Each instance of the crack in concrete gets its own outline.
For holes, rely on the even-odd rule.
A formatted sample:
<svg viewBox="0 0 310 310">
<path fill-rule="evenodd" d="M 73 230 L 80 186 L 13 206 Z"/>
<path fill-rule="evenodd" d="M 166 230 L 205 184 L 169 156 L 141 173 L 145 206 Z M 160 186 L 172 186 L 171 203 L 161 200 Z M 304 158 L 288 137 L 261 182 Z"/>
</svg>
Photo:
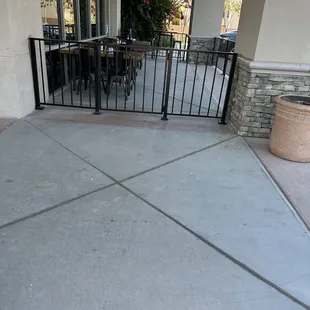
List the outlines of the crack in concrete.
<svg viewBox="0 0 310 310">
<path fill-rule="evenodd" d="M 30 214 L 7 223 L 0 226 L 0 230 L 13 225 L 35 217 L 60 207 L 75 201 L 90 195 L 101 191 L 106 189 L 112 186 L 116 185 L 116 183 L 112 183 L 110 184 L 85 193 L 75 197 L 54 205 L 41 210 Z"/>
</svg>

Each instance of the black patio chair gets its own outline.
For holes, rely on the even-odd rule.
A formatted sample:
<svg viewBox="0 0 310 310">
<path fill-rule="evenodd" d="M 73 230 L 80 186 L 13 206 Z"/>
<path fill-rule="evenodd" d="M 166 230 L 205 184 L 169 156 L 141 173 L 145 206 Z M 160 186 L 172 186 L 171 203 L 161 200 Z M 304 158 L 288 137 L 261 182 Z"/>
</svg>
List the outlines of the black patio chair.
<svg viewBox="0 0 310 310">
<path fill-rule="evenodd" d="M 126 53 L 126 48 L 117 47 L 119 48 L 113 52 L 113 57 L 112 61 L 102 66 L 103 73 L 106 78 L 106 92 L 109 97 L 112 87 L 113 87 L 113 83 L 117 83 L 121 86 L 123 86 L 125 94 L 125 98 L 130 95 L 130 83 L 129 79 L 128 70 L 129 62 L 123 57 Z"/>
<path fill-rule="evenodd" d="M 78 95 L 81 89 L 82 85 L 82 80 L 84 80 L 84 88 L 85 92 L 87 90 L 88 82 L 88 80 L 91 88 L 91 84 L 92 84 L 94 88 L 94 81 L 92 75 L 93 74 L 95 73 L 95 69 L 92 63 L 92 57 L 91 57 L 89 52 L 89 48 L 85 48 L 81 47 L 79 50 L 80 54 L 80 67 L 79 82 L 77 90 L 77 95 Z"/>
<path fill-rule="evenodd" d="M 104 44 L 117 44 L 117 38 L 104 38 L 100 41 Z"/>
<path fill-rule="evenodd" d="M 93 53 L 89 52 L 94 50 L 93 49 L 80 47 L 82 48 L 74 50 L 76 51 L 80 51 L 80 67 L 79 82 L 77 90 L 77 95 L 78 95 L 81 89 L 82 85 L 82 80 L 84 80 L 84 89 L 87 90 L 88 82 L 89 80 L 89 87 L 93 87 L 94 93 L 95 91 L 95 84 L 93 76 L 95 73 L 96 69 L 95 67 Z M 101 77 L 101 81 L 103 86 L 104 91 L 106 94 L 106 85 L 105 87 L 102 71 L 100 73 Z"/>
<path fill-rule="evenodd" d="M 75 34 L 71 33 L 67 33 L 69 34 L 66 34 L 66 40 L 70 41 L 74 41 L 75 39 Z"/>
</svg>

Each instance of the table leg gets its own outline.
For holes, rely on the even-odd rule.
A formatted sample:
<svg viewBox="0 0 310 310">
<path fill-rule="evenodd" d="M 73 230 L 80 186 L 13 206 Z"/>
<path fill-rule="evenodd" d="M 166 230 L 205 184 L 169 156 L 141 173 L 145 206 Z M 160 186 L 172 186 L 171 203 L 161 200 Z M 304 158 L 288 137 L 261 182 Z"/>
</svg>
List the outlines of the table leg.
<svg viewBox="0 0 310 310">
<path fill-rule="evenodd" d="M 133 62 L 132 58 L 131 60 L 130 58 L 129 71 L 129 77 L 128 90 L 127 94 L 129 94 L 131 88 L 132 78 Z"/>
<path fill-rule="evenodd" d="M 76 91 L 77 87 L 76 86 L 76 60 L 75 55 L 71 55 L 72 69 L 72 73 L 73 87 L 73 91 Z"/>
<path fill-rule="evenodd" d="M 69 81 L 68 70 L 68 60 L 67 55 L 65 55 L 63 56 L 64 60 L 64 68 L 65 84 L 67 85 Z"/>
<path fill-rule="evenodd" d="M 138 77 L 139 62 L 139 60 L 135 59 L 134 62 L 134 83 L 136 80 L 137 75 Z"/>
</svg>

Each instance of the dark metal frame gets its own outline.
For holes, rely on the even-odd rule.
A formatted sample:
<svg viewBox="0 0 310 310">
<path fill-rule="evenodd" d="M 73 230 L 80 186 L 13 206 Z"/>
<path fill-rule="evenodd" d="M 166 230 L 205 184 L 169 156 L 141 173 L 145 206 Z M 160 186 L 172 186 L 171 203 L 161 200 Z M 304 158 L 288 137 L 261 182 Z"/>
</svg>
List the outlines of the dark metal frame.
<svg viewBox="0 0 310 310">
<path fill-rule="evenodd" d="M 186 55 L 186 51 L 184 51 L 189 49 L 190 38 L 188 34 L 179 32 L 159 31 L 154 31 L 153 34 L 153 38 L 152 42 L 154 47 L 163 47 L 158 43 L 160 43 L 162 38 L 168 37 L 169 39 L 169 46 L 166 46 L 166 48 L 176 49 L 176 43 L 182 42 L 181 43 L 181 47 L 180 45 L 178 49 L 183 50 L 183 56 L 182 58 L 184 62 Z M 179 57 L 180 53 L 174 53 L 172 56 L 173 58 L 178 57 Z M 166 57 L 165 53 L 158 53 L 158 56 Z M 184 45 L 183 43 L 184 40 Z"/>
<path fill-rule="evenodd" d="M 30 38 L 30 50 L 34 87 L 36 109 L 41 109 L 43 105 L 63 106 L 94 109 L 96 114 L 100 114 L 101 110 L 123 111 L 162 114 L 162 120 L 167 120 L 169 115 L 182 115 L 215 118 L 220 118 L 220 123 L 225 124 L 227 110 L 237 58 L 236 53 L 198 51 L 194 50 L 185 50 L 148 46 L 106 44 L 89 40 L 77 41 L 44 39 L 40 38 Z M 136 78 L 139 68 L 134 62 L 132 58 L 126 59 L 126 67 L 125 78 L 127 82 L 125 92 L 133 91 L 133 108 L 129 108 L 127 104 L 127 95 L 125 95 L 124 107 L 120 109 L 118 102 L 120 93 L 118 92 L 119 86 L 115 84 L 115 101 L 112 107 L 108 92 L 104 96 L 107 105 L 103 106 L 101 95 L 102 91 L 101 84 L 107 82 L 103 80 L 102 61 L 101 50 L 113 48 L 117 56 L 121 49 L 126 49 L 129 55 L 133 55 L 134 49 L 145 50 L 143 54 L 144 68 L 140 70 L 143 80 L 141 109 L 136 109 Z M 76 66 L 81 66 L 81 56 L 77 57 L 80 53 L 81 48 L 91 49 L 93 53 L 90 60 L 94 63 L 94 85 L 95 105 L 91 105 L 92 91 L 89 89 L 89 106 L 83 105 L 83 96 L 80 92 L 80 105 L 73 103 L 73 86 L 74 80 L 72 76 Z M 58 65 L 58 70 L 52 70 L 52 78 L 50 82 L 53 86 L 50 101 L 45 98 L 40 99 L 40 92 L 39 79 L 42 79 L 43 94 L 46 88 L 42 63 L 42 50 L 41 45 L 45 46 L 47 53 L 53 53 L 51 47 L 57 43 L 59 47 L 56 51 L 59 55 L 59 60 L 52 60 L 51 66 Z M 217 71 L 218 60 L 220 56 L 231 63 L 229 71 L 224 65 L 218 104 L 215 113 L 210 113 L 211 104 L 213 99 L 215 82 L 219 78 Z M 151 60 L 148 56 L 150 51 L 154 58 L 154 79 L 153 84 L 151 109 L 145 108 L 147 65 Z M 176 98 L 176 90 L 180 64 L 183 60 L 179 56 L 175 58 L 174 54 L 181 55 L 181 53 L 193 53 L 196 60 L 192 63 L 186 58 L 184 81 L 181 91 L 182 99 Z M 162 91 L 162 98 L 161 103 L 154 100 L 154 95 L 159 93 L 155 86 L 159 58 L 158 54 L 165 53 L 165 70 Z M 201 90 L 198 89 L 200 100 L 194 101 L 194 94 L 197 89 L 196 85 L 199 62 L 201 54 L 205 57 Z M 63 57 L 59 52 L 65 44 L 69 50 L 75 49 L 77 53 L 70 57 L 69 67 L 65 69 L 65 63 Z M 64 85 L 66 77 L 66 69 L 68 73 L 71 96 L 70 104 L 64 102 Z M 208 88 L 209 98 L 208 108 L 202 106 L 207 81 L 212 82 L 211 92 Z M 186 85 L 189 66 L 195 67 L 193 85 Z M 60 71 L 60 87 L 55 87 L 55 81 L 59 76 L 55 76 L 54 72 Z M 59 105 L 55 100 L 56 92 L 60 92 L 62 101 Z M 109 76 L 109 61 L 107 57 L 105 64 L 105 73 Z M 188 86 L 190 91 L 188 102 L 184 100 L 185 92 L 188 96 Z M 207 75 L 207 70 L 211 67 L 214 72 L 211 76 Z M 41 60 L 40 71 L 38 68 L 37 59 Z M 184 105 L 189 105 L 189 111 L 184 111 Z M 180 108 L 176 108 L 175 101 L 180 102 Z M 216 59 L 215 64 L 209 64 L 212 58 Z M 226 98 L 221 99 L 226 89 Z M 158 104 L 161 104 L 161 109 L 158 109 Z M 172 105 L 168 106 L 171 99 Z M 80 75 L 75 78 L 82 78 Z"/>
<path fill-rule="evenodd" d="M 45 38 L 48 39 L 57 39 L 56 35 L 57 36 L 60 38 L 60 26 L 58 25 L 43 25 L 43 33 Z M 75 36 L 76 34 L 76 29 L 75 25 L 65 25 L 65 35 L 70 34 Z M 48 30 L 45 30 L 46 29 Z"/>
<path fill-rule="evenodd" d="M 57 17 L 58 21 L 57 25 L 42 25 L 48 27 L 48 31 L 45 31 L 45 37 L 50 39 L 55 38 L 56 28 L 57 32 L 58 39 L 63 40 L 67 38 L 66 34 L 73 34 L 77 37 L 73 38 L 80 41 L 81 37 L 81 21 L 80 0 L 73 1 L 74 19 L 75 25 L 65 25 L 64 17 L 64 13 L 63 0 L 56 0 L 57 4 Z M 106 18 L 105 14 L 106 8 L 106 0 L 96 0 L 96 24 L 94 30 L 91 23 L 90 1 L 88 0 L 84 3 L 86 4 L 85 11 L 85 15 L 86 37 L 91 38 L 95 36 L 100 36 L 101 33 L 105 33 L 102 28 L 103 28 L 103 23 L 106 23 Z M 108 12 L 109 16 L 108 21 L 110 25 L 110 12 Z M 68 28 L 71 29 L 71 31 L 68 31 Z M 74 31 L 72 31 L 73 27 L 74 27 Z"/>
<path fill-rule="evenodd" d="M 230 40 L 225 38 L 219 37 L 215 37 L 214 40 L 213 51 L 223 52 L 230 53 L 234 53 L 235 45 L 235 41 Z M 223 73 L 227 71 L 227 66 L 230 66 L 231 64 L 231 58 L 227 58 L 224 62 L 220 62 L 217 64 L 217 68 L 221 70 Z"/>
<path fill-rule="evenodd" d="M 75 35 L 75 39 L 77 40 L 81 40 L 81 31 L 80 8 L 80 0 L 74 0 L 74 7 L 73 5 L 74 13 L 74 17 Z"/>
</svg>

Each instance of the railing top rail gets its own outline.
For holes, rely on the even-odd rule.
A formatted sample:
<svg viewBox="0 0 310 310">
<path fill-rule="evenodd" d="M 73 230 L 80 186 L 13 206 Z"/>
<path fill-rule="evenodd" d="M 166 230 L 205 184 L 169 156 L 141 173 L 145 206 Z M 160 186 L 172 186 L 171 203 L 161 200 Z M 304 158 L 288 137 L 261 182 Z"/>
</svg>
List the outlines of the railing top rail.
<svg viewBox="0 0 310 310">
<path fill-rule="evenodd" d="M 31 40 L 34 40 L 48 42 L 52 42 L 60 44 L 68 43 L 71 46 L 75 44 L 83 44 L 93 46 L 99 45 L 101 46 L 125 48 L 131 49 L 133 50 L 139 48 L 139 49 L 152 50 L 156 50 L 167 51 L 176 52 L 197 53 L 204 54 L 227 55 L 236 55 L 236 53 L 232 52 L 213 51 L 197 50 L 180 49 L 165 47 L 158 47 L 134 44 L 130 45 L 120 44 L 110 43 L 106 43 L 94 42 L 91 40 L 95 40 L 99 37 L 95 38 L 87 39 L 87 41 L 83 40 L 79 41 L 67 40 L 52 39 L 44 38 L 40 38 L 30 37 Z"/>
<path fill-rule="evenodd" d="M 78 44 L 80 43 L 93 45 L 96 44 L 100 44 L 97 42 L 93 42 L 91 41 L 96 40 L 107 37 L 104 34 L 103 36 L 88 38 L 90 39 L 80 40 L 73 40 L 59 39 L 47 38 L 29 37 L 29 39 L 34 40 L 40 41 L 57 43 L 61 44 L 66 43 L 74 44 Z M 109 44 L 105 44 L 103 45 L 107 45 Z M 101 44 L 102 46 L 102 43 Z"/>
<path fill-rule="evenodd" d="M 92 41 L 101 39 L 106 38 L 107 38 L 107 35 L 101 35 L 103 36 L 99 36 L 86 39 L 78 41 L 78 42 L 82 42 L 83 43 Z"/>
<path fill-rule="evenodd" d="M 59 27 L 59 25 L 57 24 L 42 24 L 42 26 L 51 26 L 55 27 L 55 26 Z M 75 24 L 66 24 L 64 25 L 70 27 L 71 26 L 75 26 Z M 94 23 L 92 23 L 92 25 L 97 25 Z"/>
<path fill-rule="evenodd" d="M 213 38 L 223 40 L 234 43 L 236 42 L 225 37 L 218 36 Z"/>
<path fill-rule="evenodd" d="M 154 30 L 154 33 L 161 33 L 166 34 L 164 33 L 171 34 L 176 34 L 189 35 L 186 33 L 180 32 L 170 31 L 166 31 Z"/>
</svg>

